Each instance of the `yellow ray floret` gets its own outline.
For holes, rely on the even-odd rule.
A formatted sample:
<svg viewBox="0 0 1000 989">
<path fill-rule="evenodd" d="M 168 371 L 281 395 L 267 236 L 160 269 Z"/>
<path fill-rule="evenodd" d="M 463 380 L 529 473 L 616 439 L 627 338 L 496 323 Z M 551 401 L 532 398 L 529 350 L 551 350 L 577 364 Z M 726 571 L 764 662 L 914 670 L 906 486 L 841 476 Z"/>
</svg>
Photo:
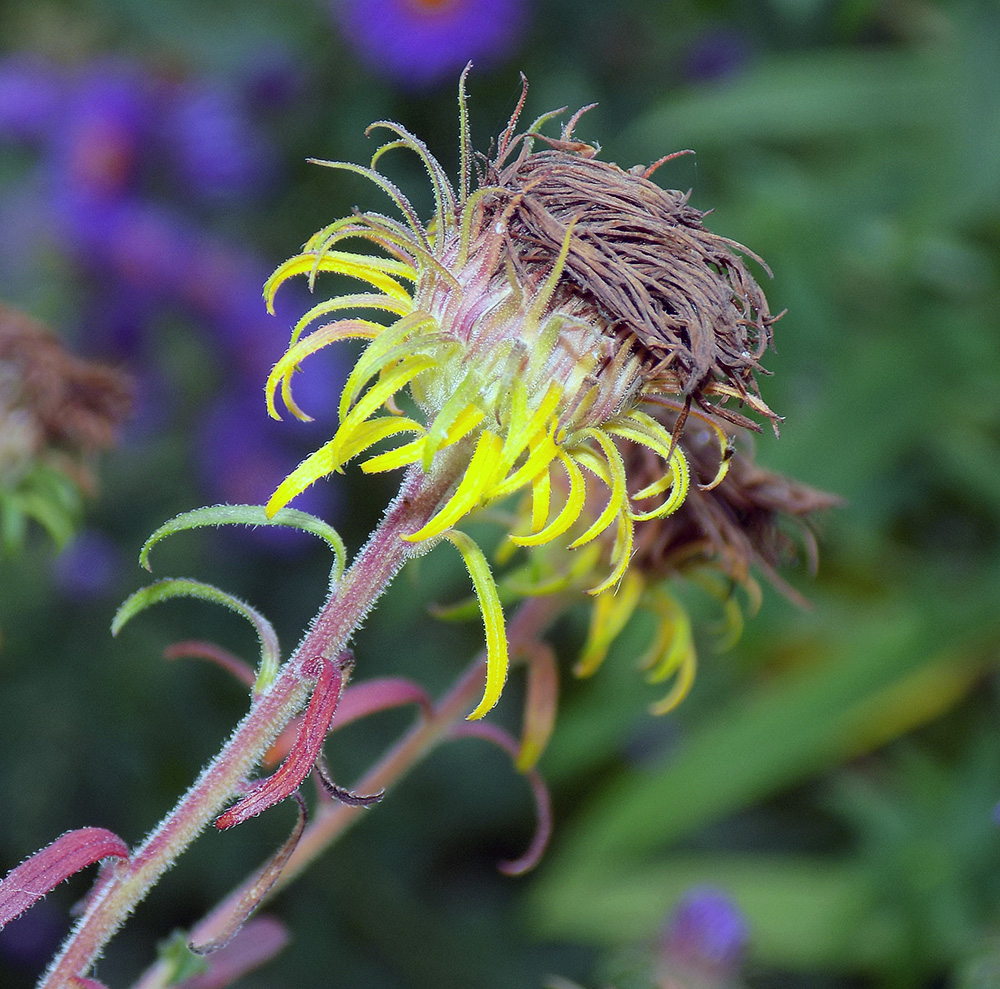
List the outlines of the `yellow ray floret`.
<svg viewBox="0 0 1000 989">
<path fill-rule="evenodd" d="M 651 712 L 657 715 L 668 713 L 682 701 L 689 691 L 694 681 L 697 665 L 697 660 L 690 620 L 684 608 L 660 587 L 649 593 L 649 606 L 659 620 L 657 632 L 651 647 L 640 661 L 640 666 L 648 670 L 648 677 L 651 682 L 660 682 L 675 674 L 676 678 L 672 688 L 664 698 L 651 707 Z"/>
<path fill-rule="evenodd" d="M 485 557 L 476 543 L 465 533 L 452 529 L 441 534 L 454 544 L 462 555 L 473 584 L 484 623 L 487 652 L 487 671 L 484 695 L 478 706 L 468 716 L 469 721 L 482 718 L 496 703 L 500 696 L 506 679 L 508 668 L 508 655 L 503 613 L 495 582 Z"/>
</svg>

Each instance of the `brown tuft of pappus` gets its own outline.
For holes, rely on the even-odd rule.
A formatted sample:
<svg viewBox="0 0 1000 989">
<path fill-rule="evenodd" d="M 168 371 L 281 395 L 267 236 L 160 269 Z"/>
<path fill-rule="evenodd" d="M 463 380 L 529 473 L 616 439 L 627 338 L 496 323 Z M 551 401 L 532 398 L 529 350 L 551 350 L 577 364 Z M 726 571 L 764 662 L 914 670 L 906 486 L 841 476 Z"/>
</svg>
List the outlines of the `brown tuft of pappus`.
<svg viewBox="0 0 1000 989">
<path fill-rule="evenodd" d="M 627 170 L 596 158 L 597 149 L 572 138 L 581 110 L 566 125 L 558 141 L 532 132 L 505 145 L 503 135 L 497 155 L 485 169 L 483 184 L 497 188 L 485 205 L 486 214 L 506 219 L 506 256 L 524 284 L 537 284 L 552 270 L 568 238 L 569 245 L 554 302 L 556 306 L 591 310 L 606 332 L 641 353 L 647 389 L 679 393 L 711 415 L 748 428 L 760 429 L 752 420 L 711 400 L 714 395 L 740 399 L 776 424 L 779 418 L 761 401 L 754 372 L 764 372 L 759 361 L 772 343 L 772 325 L 781 315 L 771 315 L 765 295 L 743 259 L 749 256 L 770 276 L 766 263 L 747 248 L 704 227 L 705 214 L 688 203 L 689 193 L 664 189 L 651 180 L 651 175 L 670 155 L 649 167 L 637 166 Z M 528 138 L 544 141 L 549 147 L 536 152 Z"/>
<path fill-rule="evenodd" d="M 93 483 L 86 461 L 93 454 L 112 445 L 119 425 L 127 418 L 131 407 L 131 383 L 125 375 L 110 367 L 72 355 L 43 325 L 14 309 L 0 304 L 0 425 L 9 440 L 15 431 L 21 440 L 18 456 L 26 464 L 38 459 L 55 463 L 85 489 Z M 12 443 L 7 442 L 0 451 L 15 459 Z"/>
<path fill-rule="evenodd" d="M 841 498 L 765 468 L 755 461 L 745 433 L 739 451 L 733 450 L 725 476 L 715 485 L 692 484 L 686 501 L 670 516 L 637 524 L 632 566 L 653 580 L 709 564 L 736 584 L 745 584 L 755 570 L 795 603 L 804 604 L 804 599 L 781 577 L 779 570 L 804 552 L 811 567 L 815 567 L 816 547 L 810 520 L 818 513 L 843 504 Z M 679 444 L 695 477 L 708 478 L 717 470 L 718 446 L 715 430 L 698 417 L 689 417 Z M 640 484 L 655 475 L 656 463 L 643 449 L 631 444 L 623 453 L 631 483 Z M 660 411 L 658 417 L 670 429 L 676 415 Z"/>
</svg>

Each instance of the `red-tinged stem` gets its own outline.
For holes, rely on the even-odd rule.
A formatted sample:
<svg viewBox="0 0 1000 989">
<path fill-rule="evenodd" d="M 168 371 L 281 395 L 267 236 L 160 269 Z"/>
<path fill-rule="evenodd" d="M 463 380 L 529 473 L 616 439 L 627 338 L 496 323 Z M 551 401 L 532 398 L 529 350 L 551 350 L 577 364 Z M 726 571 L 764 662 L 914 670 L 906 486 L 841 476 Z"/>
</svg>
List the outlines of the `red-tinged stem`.
<svg viewBox="0 0 1000 989">
<path fill-rule="evenodd" d="M 482 694 L 486 669 L 485 656 L 479 656 L 467 669 L 427 716 L 421 718 L 353 787 L 357 792 L 372 793 L 385 789 L 398 781 L 451 733 L 452 729 L 463 721 Z M 263 899 L 268 899 L 294 879 L 369 809 L 330 801 L 322 805 L 311 820 L 279 877 Z M 512 653 L 516 654 L 520 648 L 535 641 L 559 612 L 564 602 L 555 598 L 535 598 L 525 601 L 508 624 L 507 635 Z M 191 931 L 191 940 L 199 942 L 212 939 L 220 928 L 228 922 L 235 904 L 245 899 L 247 883 L 236 889 Z M 134 989 L 158 989 L 163 984 L 154 977 L 155 966 L 146 977 Z"/>
<path fill-rule="evenodd" d="M 256 701 L 224 746 L 175 807 L 106 884 L 102 885 L 40 982 L 37 989 L 67 989 L 86 974 L 110 938 L 171 865 L 235 794 L 280 732 L 305 703 L 317 671 L 317 659 L 337 656 L 406 560 L 426 550 L 426 544 L 406 543 L 402 537 L 424 525 L 433 515 L 452 485 L 453 472 L 445 469 L 428 476 L 415 467 L 406 476 L 399 493 L 374 533 L 317 615 L 310 628 L 273 683 Z"/>
</svg>

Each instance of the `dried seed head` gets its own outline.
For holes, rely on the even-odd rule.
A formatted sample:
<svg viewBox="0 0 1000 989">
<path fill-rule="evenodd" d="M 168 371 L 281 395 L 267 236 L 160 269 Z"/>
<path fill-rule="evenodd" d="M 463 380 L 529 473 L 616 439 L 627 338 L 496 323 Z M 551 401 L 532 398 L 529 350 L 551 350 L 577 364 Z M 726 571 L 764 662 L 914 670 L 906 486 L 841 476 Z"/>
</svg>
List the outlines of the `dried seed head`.
<svg viewBox="0 0 1000 989">
<path fill-rule="evenodd" d="M 748 419 L 711 403 L 711 393 L 734 394 L 771 419 L 778 419 L 760 400 L 754 372 L 761 369 L 759 361 L 772 342 L 772 317 L 764 294 L 740 255 L 750 256 L 770 274 L 764 262 L 742 246 L 703 227 L 704 214 L 688 204 L 686 193 L 661 188 L 649 179 L 656 167 L 625 170 L 594 158 L 595 149 L 571 140 L 575 115 L 558 141 L 546 139 L 552 149 L 533 153 L 526 138 L 516 159 L 504 165 L 505 148 L 489 166 L 484 180 L 499 189 L 487 205 L 487 212 L 508 214 L 506 244 L 509 257 L 527 285 L 540 280 L 550 271 L 572 229 L 560 284 L 553 299 L 553 307 L 586 303 L 607 333 L 640 351 L 647 390 L 680 392 L 713 415 L 756 428 Z"/>
<path fill-rule="evenodd" d="M 117 428 L 126 417 L 131 404 L 130 385 L 124 375 L 114 369 L 73 356 L 40 324 L 21 313 L 0 304 L 0 423 L 8 441 L 15 433 L 22 439 L 17 457 L 24 463 L 40 458 L 56 458 L 61 468 L 67 470 L 77 482 L 85 486 L 91 482 L 84 461 L 87 456 L 112 444 Z M 6 441 L 0 456 L 5 460 L 15 455 Z"/>
<path fill-rule="evenodd" d="M 755 569 L 793 601 L 802 599 L 779 575 L 779 567 L 795 559 L 803 545 L 811 562 L 815 562 L 815 541 L 808 523 L 811 515 L 841 504 L 840 498 L 759 466 L 750 453 L 739 451 L 732 454 L 727 474 L 718 484 L 708 489 L 692 484 L 687 498 L 674 514 L 638 524 L 632 566 L 651 582 L 707 563 L 736 583 L 745 584 Z M 695 477 L 708 478 L 717 470 L 718 446 L 713 430 L 700 420 L 688 419 L 680 444 Z M 644 450 L 632 444 L 623 452 L 631 483 L 642 484 L 656 476 L 657 464 Z M 661 420 L 672 429 L 672 416 L 660 414 Z"/>
<path fill-rule="evenodd" d="M 451 489 L 432 519 L 404 538 L 418 544 L 446 536 L 464 556 L 483 611 L 489 649 L 487 690 L 475 718 L 495 704 L 507 669 L 502 612 L 490 570 L 478 547 L 454 526 L 476 509 L 521 491 L 531 491 L 530 522 L 509 538 L 527 549 L 559 541 L 574 549 L 613 538 L 609 572 L 588 591 L 599 596 L 623 584 L 633 553 L 636 524 L 676 512 L 688 492 L 690 471 L 677 435 L 645 410 L 656 400 L 705 419 L 725 445 L 719 419 L 759 428 L 731 406 L 744 406 L 776 421 L 758 395 L 754 373 L 771 339 L 767 302 L 732 242 L 709 233 L 681 194 L 663 190 L 650 181 L 651 168 L 628 171 L 594 159 L 595 148 L 572 140 L 573 116 L 557 141 L 538 137 L 538 128 L 557 114 L 546 114 L 520 134 L 515 134 L 525 92 L 490 158 L 472 155 L 462 75 L 459 97 L 461 166 L 454 185 L 424 143 L 395 122 L 371 125 L 391 133 L 367 166 L 325 161 L 329 167 L 365 176 L 393 201 L 403 220 L 368 211 L 333 221 L 276 271 L 264 291 L 270 305 L 277 287 L 292 276 L 332 272 L 365 282 L 365 291 L 323 300 L 301 317 L 265 388 L 270 413 L 277 418 L 276 395 L 297 417 L 308 418 L 292 399 L 292 378 L 306 356 L 348 337 L 369 341 L 341 393 L 339 426 L 330 441 L 300 464 L 280 485 L 266 507 L 271 515 L 319 478 L 363 455 L 362 469 L 371 472 L 417 466 L 425 473 L 450 470 Z M 435 197 L 434 217 L 424 223 L 402 191 L 378 169 L 384 154 L 403 147 L 417 154 L 428 173 Z M 648 449 L 659 468 L 647 484 L 630 485 L 620 441 Z M 415 438 L 371 456 L 371 447 L 404 433 Z M 405 391 L 414 402 L 415 416 L 402 415 L 394 397 Z M 342 250 L 347 240 L 363 243 L 366 253 Z M 358 309 L 372 311 L 375 318 L 344 315 Z M 538 139 L 551 147 L 536 152 Z"/>
</svg>

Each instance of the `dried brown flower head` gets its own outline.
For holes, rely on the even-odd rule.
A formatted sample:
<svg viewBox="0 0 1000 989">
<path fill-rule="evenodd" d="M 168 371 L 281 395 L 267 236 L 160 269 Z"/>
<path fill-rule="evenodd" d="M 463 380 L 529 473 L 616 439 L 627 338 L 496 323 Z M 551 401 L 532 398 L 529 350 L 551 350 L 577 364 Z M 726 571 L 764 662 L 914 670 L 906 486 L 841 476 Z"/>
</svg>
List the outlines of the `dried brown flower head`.
<svg viewBox="0 0 1000 989">
<path fill-rule="evenodd" d="M 702 564 L 709 564 L 736 583 L 745 583 L 755 569 L 790 599 L 803 604 L 802 597 L 781 578 L 778 569 L 796 558 L 802 545 L 812 565 L 816 559 L 815 541 L 808 520 L 812 514 L 842 504 L 842 499 L 757 465 L 751 452 L 733 452 L 725 478 L 709 489 L 693 483 L 684 504 L 672 515 L 638 524 L 632 566 L 654 580 Z M 680 445 L 696 477 L 708 478 L 717 470 L 718 446 L 714 430 L 692 415 L 685 426 Z M 656 464 L 643 448 L 631 443 L 623 452 L 632 483 L 640 484 L 655 474 Z M 674 416 L 660 412 L 659 418 L 669 426 Z M 744 435 L 742 445 L 750 438 Z"/>
<path fill-rule="evenodd" d="M 3 445 L 3 460 L 11 463 L 0 464 L 0 477 L 11 472 L 14 460 L 28 462 L 39 459 L 58 461 L 58 466 L 84 487 L 92 482 L 84 461 L 88 456 L 113 444 L 118 425 L 127 417 L 131 404 L 131 386 L 127 377 L 115 369 L 71 355 L 43 325 L 15 310 L 0 304 L 0 429 L 15 431 L 19 439 L 15 452 L 12 431 Z"/>
<path fill-rule="evenodd" d="M 596 149 L 571 138 L 581 111 L 568 122 L 559 141 L 532 134 L 552 148 L 534 152 L 526 141 L 510 163 L 504 135 L 495 161 L 489 164 L 483 181 L 499 189 L 486 207 L 487 213 L 506 217 L 506 249 L 525 284 L 537 283 L 551 271 L 572 230 L 557 297 L 560 304 L 592 309 L 605 330 L 640 352 L 647 384 L 686 396 L 710 414 L 752 429 L 760 428 L 745 416 L 711 402 L 712 394 L 736 397 L 775 422 L 777 418 L 760 399 L 754 372 L 761 370 L 759 361 L 772 342 L 771 326 L 778 317 L 770 315 L 766 298 L 740 255 L 751 257 L 770 275 L 765 263 L 746 248 L 705 228 L 702 213 L 688 203 L 688 194 L 660 187 L 649 178 L 665 158 L 650 167 L 636 166 L 628 171 L 595 158 Z"/>
</svg>

